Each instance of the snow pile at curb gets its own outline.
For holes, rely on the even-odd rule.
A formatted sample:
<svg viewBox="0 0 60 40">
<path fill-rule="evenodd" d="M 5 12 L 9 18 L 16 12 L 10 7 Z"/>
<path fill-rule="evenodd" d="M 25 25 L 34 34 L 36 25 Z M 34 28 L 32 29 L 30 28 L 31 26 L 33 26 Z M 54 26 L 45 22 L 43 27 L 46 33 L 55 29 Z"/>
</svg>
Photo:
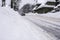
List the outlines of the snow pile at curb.
<svg viewBox="0 0 60 40">
<path fill-rule="evenodd" d="M 51 17 L 56 18 L 60 18 L 60 12 L 55 12 L 57 13 L 53 13 L 41 14 L 43 16 Z"/>
</svg>

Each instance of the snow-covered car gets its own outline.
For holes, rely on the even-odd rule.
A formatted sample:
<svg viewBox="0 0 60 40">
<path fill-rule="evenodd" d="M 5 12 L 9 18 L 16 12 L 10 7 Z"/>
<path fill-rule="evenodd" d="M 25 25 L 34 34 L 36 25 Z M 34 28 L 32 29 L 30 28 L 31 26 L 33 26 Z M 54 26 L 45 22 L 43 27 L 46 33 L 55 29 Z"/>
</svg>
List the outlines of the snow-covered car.
<svg viewBox="0 0 60 40">
<path fill-rule="evenodd" d="M 24 14 L 23 9 L 19 9 L 21 10 L 18 10 L 18 12 L 21 16 L 25 16 L 25 12 Z"/>
<path fill-rule="evenodd" d="M 21 16 L 25 16 L 24 12 L 23 14 L 22 12 Z"/>
</svg>

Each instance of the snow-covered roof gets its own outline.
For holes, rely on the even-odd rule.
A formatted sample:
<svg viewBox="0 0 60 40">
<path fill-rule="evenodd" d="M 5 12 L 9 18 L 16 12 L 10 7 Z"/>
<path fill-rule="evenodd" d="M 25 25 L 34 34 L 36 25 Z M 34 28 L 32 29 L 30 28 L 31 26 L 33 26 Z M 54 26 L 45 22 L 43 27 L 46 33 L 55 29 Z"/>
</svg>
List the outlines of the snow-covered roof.
<svg viewBox="0 0 60 40">
<path fill-rule="evenodd" d="M 31 10 L 35 10 L 37 8 L 35 7 Z"/>
<path fill-rule="evenodd" d="M 38 3 L 42 3 L 43 4 L 47 2 L 47 1 L 54 2 L 56 1 L 54 0 L 38 0 Z"/>
<path fill-rule="evenodd" d="M 56 5 L 59 6 L 60 6 L 60 4 Z"/>
<path fill-rule="evenodd" d="M 56 6 L 48 5 L 42 5 L 37 8 L 46 7 L 54 7 Z"/>
<path fill-rule="evenodd" d="M 60 6 L 60 4 L 59 4 L 55 7 L 53 8 L 58 8 L 56 7 Z"/>
<path fill-rule="evenodd" d="M 45 5 L 40 5 L 37 9 L 36 7 L 32 10 L 38 9 L 44 7 L 56 7 L 51 5 L 47 5 L 43 4 Z"/>
</svg>

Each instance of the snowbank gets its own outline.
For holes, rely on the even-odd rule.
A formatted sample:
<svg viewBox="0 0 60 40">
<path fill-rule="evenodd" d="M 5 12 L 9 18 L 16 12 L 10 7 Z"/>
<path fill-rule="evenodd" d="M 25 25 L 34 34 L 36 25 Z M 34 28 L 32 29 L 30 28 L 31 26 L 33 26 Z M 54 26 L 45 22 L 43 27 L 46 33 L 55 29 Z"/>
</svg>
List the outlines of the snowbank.
<svg viewBox="0 0 60 40">
<path fill-rule="evenodd" d="M 58 18 L 60 18 L 60 12 L 55 12 L 57 13 L 53 13 L 41 14 L 41 15 L 49 17 Z"/>
<path fill-rule="evenodd" d="M 28 12 L 30 13 L 26 13 L 25 12 L 26 16 L 31 15 L 38 15 L 40 14 L 36 13 Z"/>
<path fill-rule="evenodd" d="M 0 40 L 51 40 L 51 36 L 50 38 L 49 35 L 42 30 L 42 29 L 37 27 L 37 26 L 30 22 L 25 19 L 22 19 L 24 18 L 20 16 L 17 12 L 13 11 L 13 9 L 11 9 L 8 7 L 3 7 L 1 8 L 0 9 Z M 55 39 L 54 38 L 54 40 L 55 40 Z"/>
</svg>

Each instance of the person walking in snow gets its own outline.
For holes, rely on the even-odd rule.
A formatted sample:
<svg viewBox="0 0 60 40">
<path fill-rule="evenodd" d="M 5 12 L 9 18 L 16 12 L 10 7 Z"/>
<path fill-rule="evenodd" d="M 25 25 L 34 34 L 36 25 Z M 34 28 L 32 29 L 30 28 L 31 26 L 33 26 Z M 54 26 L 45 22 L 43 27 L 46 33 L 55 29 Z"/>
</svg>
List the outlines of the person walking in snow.
<svg viewBox="0 0 60 40">
<path fill-rule="evenodd" d="M 5 6 L 5 0 L 2 0 L 2 7 Z"/>
</svg>

